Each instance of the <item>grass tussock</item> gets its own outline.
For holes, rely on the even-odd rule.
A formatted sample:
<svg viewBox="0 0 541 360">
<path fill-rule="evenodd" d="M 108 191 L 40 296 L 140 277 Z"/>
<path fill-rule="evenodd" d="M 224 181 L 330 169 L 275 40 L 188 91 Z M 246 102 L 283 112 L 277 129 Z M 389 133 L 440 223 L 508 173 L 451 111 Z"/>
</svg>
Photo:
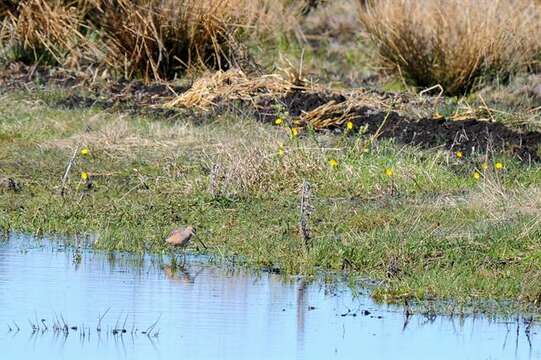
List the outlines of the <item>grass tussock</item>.
<svg viewBox="0 0 541 360">
<path fill-rule="evenodd" d="M 84 36 L 82 27 L 83 15 L 81 11 L 60 1 L 27 0 L 23 6 L 22 2 L 5 7 L 5 16 L 0 34 L 0 41 L 3 52 L 10 52 L 12 57 L 27 63 L 41 63 L 66 65 L 73 57 L 76 48 L 80 47 Z M 78 49 L 79 54 L 82 49 Z"/>
<path fill-rule="evenodd" d="M 290 3 L 282 1 L 259 0 L 255 1 L 241 0 L 169 0 L 165 1 L 151 0 L 130 1 L 126 0 L 22 0 L 1 8 L 3 19 L 0 35 L 0 47 L 3 53 L 11 52 L 11 57 L 29 63 L 53 63 L 78 69 L 90 63 L 94 68 L 107 68 L 127 78 L 138 76 L 148 79 L 170 79 L 189 68 L 198 67 L 221 69 L 244 62 L 249 58 L 243 42 L 254 37 L 270 36 L 278 29 L 293 29 L 296 17 L 302 9 L 301 2 Z M 285 17 L 278 14 L 290 14 Z"/>
<path fill-rule="evenodd" d="M 409 81 L 420 87 L 428 87 L 440 84 L 448 94 L 460 94 L 468 91 L 483 79 L 498 77 L 504 79 L 515 72 L 533 67 L 538 62 L 541 48 L 541 6 L 537 2 L 530 0 L 468 0 L 464 1 L 452 0 L 423 1 L 409 0 L 379 0 L 366 3 L 360 13 L 360 17 L 366 31 L 373 40 L 384 63 L 398 72 Z"/>
<path fill-rule="evenodd" d="M 119 0 L 117 6 L 107 6 L 103 12 L 107 41 L 112 50 L 108 52 L 112 64 L 124 66 L 127 78 L 138 72 L 145 78 L 153 78 L 170 77 L 181 68 L 186 68 L 195 64 L 215 68 L 227 67 L 234 60 L 231 51 L 235 46 L 243 24 L 248 24 L 250 15 L 239 9 L 241 1 L 219 0 L 195 1 L 191 0 L 175 1 L 142 1 L 136 2 Z"/>
</svg>

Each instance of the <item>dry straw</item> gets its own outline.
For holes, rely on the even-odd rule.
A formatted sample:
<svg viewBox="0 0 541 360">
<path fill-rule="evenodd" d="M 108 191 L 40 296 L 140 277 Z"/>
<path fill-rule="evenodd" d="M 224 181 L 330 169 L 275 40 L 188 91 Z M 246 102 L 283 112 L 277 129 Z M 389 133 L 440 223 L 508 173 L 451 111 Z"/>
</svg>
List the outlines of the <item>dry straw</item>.
<svg viewBox="0 0 541 360">
<path fill-rule="evenodd" d="M 167 106 L 174 107 L 196 108 L 200 110 L 208 110 L 218 105 L 223 102 L 227 103 L 232 101 L 241 100 L 256 105 L 263 98 L 281 98 L 293 90 L 306 91 L 310 88 L 306 83 L 291 77 L 287 80 L 282 76 L 277 74 L 273 74 L 251 77 L 247 75 L 242 71 L 238 69 L 233 69 L 226 71 L 219 71 L 200 78 L 193 84 L 192 88 L 167 104 Z"/>
<path fill-rule="evenodd" d="M 140 1 L 118 0 L 116 6 L 105 7 L 102 16 L 105 21 L 105 36 L 110 49 L 108 55 L 110 62 L 122 67 L 126 77 L 131 77 L 137 73 L 147 79 L 154 78 L 170 77 L 180 69 L 195 65 L 200 65 L 220 68 L 230 61 L 228 52 L 228 48 L 233 42 L 239 29 L 236 23 L 242 23 L 241 15 L 237 16 L 233 10 L 231 1 L 217 0 L 197 1 L 193 0 L 167 1 Z"/>
<path fill-rule="evenodd" d="M 363 89 L 357 89 L 349 91 L 342 91 L 315 84 L 299 78 L 298 74 L 290 73 L 286 75 L 277 74 L 255 75 L 248 75 L 239 69 L 232 69 L 227 71 L 219 71 L 202 76 L 196 80 L 190 89 L 165 104 L 166 107 L 177 107 L 206 112 L 221 106 L 230 104 L 239 101 L 255 109 L 267 108 L 273 104 L 283 105 L 287 102 L 287 98 L 295 93 L 303 93 L 308 99 L 312 94 L 316 97 L 326 96 L 330 99 L 343 98 L 343 101 L 330 100 L 312 109 L 307 109 L 291 120 L 298 126 L 309 126 L 315 129 L 322 129 L 342 126 L 349 122 L 353 123 L 363 117 L 363 108 L 387 113 L 391 109 L 400 113 L 411 113 L 411 109 L 424 106 L 425 110 L 418 114 L 419 118 L 432 116 L 432 105 L 423 103 L 427 100 L 423 97 L 411 97 L 406 100 L 402 101 L 374 92 Z M 469 107 L 450 116 L 452 120 L 462 120 L 471 118 L 478 113 L 478 109 Z"/>
</svg>

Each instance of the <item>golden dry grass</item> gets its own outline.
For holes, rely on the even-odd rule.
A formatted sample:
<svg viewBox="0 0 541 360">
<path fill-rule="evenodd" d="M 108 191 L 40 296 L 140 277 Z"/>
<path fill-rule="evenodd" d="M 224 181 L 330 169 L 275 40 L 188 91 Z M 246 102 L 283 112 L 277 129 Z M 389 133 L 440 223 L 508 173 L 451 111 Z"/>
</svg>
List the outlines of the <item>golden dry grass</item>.
<svg viewBox="0 0 541 360">
<path fill-rule="evenodd" d="M 286 1 L 258 0 L 168 0 L 164 1 L 154 0 L 20 0 L 16 5 L 0 9 L 8 18 L 3 23 L 0 35 L 0 47 L 17 47 L 26 57 L 27 62 L 39 62 L 45 57 L 51 58 L 55 63 L 73 68 L 90 64 L 94 67 L 111 69 L 127 78 L 139 76 L 147 80 L 172 78 L 188 68 L 197 67 L 222 69 L 246 60 L 248 56 L 243 41 L 254 37 L 275 36 L 276 29 L 294 31 L 296 19 L 302 8 L 302 1 L 290 4 Z"/>
<path fill-rule="evenodd" d="M 63 65 L 72 59 L 71 56 L 76 53 L 74 49 L 82 49 L 85 38 L 82 29 L 83 13 L 75 7 L 69 6 L 62 1 L 27 0 L 24 4 L 20 3 L 6 8 L 6 14 L 0 35 L 0 43 L 4 46 L 8 44 L 24 55 L 26 61 L 53 61 Z"/>
<path fill-rule="evenodd" d="M 538 61 L 541 47 L 541 7 L 533 0 L 438 0 L 434 1 L 422 0 L 379 0 L 368 2 L 360 12 L 360 18 L 366 31 L 374 41 L 384 63 L 407 79 L 421 87 L 428 87 L 439 84 L 450 94 L 465 93 L 484 77 L 496 77 L 505 78 L 515 72 L 533 66 Z"/>
<path fill-rule="evenodd" d="M 143 1 L 135 2 L 124 0 L 119 0 L 117 6 L 108 6 L 103 10 L 107 41 L 112 50 L 108 54 L 114 64 L 124 64 L 126 77 L 131 77 L 133 73 L 140 72 L 144 78 L 158 78 L 170 75 L 180 68 L 192 66 L 194 63 L 215 68 L 220 68 L 232 61 L 228 52 L 236 38 L 236 34 L 240 29 L 239 25 L 247 21 L 242 13 L 238 12 L 234 1 L 218 0 L 196 1 L 192 0 L 172 1 Z"/>
<path fill-rule="evenodd" d="M 284 105 L 285 99 L 295 93 L 302 93 L 308 96 L 325 94 L 329 96 L 329 100 L 310 110 L 302 111 L 300 115 L 289 118 L 290 124 L 300 128 L 308 126 L 314 129 L 323 129 L 343 126 L 349 121 L 358 121 L 364 116 L 358 110 L 364 106 L 382 112 L 392 111 L 412 119 L 422 119 L 430 117 L 441 119 L 443 115 L 438 112 L 441 102 L 441 97 L 428 97 L 411 94 L 402 94 L 400 99 L 362 88 L 346 90 L 313 83 L 300 77 L 298 73 L 290 72 L 286 75 L 278 73 L 258 75 L 248 74 L 236 68 L 225 71 L 212 72 L 200 76 L 188 90 L 168 101 L 164 106 L 170 108 L 183 108 L 208 113 L 227 104 L 233 104 L 238 101 L 248 105 L 250 109 L 268 111 L 269 104 L 275 104 L 279 108 Z M 447 119 L 458 121 L 473 119 L 484 121 L 494 121 L 496 111 L 484 105 L 480 106 L 470 104 L 466 101 L 460 101 L 453 112 L 446 115 Z M 526 113 L 514 113 L 513 122 L 516 126 L 525 125 L 531 122 L 531 118 L 537 114 L 537 110 Z M 338 97 L 344 97 L 343 101 L 332 100 Z"/>
</svg>

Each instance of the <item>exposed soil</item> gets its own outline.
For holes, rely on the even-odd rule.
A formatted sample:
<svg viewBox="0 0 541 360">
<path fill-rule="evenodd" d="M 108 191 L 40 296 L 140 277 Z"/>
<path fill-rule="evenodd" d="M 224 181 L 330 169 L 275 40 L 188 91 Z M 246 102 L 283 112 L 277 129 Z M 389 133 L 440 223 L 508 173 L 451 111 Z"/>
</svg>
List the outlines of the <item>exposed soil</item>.
<svg viewBox="0 0 541 360">
<path fill-rule="evenodd" d="M 375 134 L 387 116 L 387 119 L 381 128 L 379 138 L 392 138 L 401 143 L 418 145 L 424 148 L 431 148 L 441 146 L 448 149 L 459 150 L 465 153 L 484 153 L 488 151 L 507 152 L 513 154 L 523 161 L 540 161 L 539 147 L 541 143 L 541 133 L 535 132 L 522 133 L 513 130 L 499 123 L 493 123 L 471 119 L 464 121 L 453 121 L 442 119 L 427 119 L 413 120 L 405 118 L 394 112 L 389 114 L 365 107 L 352 110 L 360 117 L 353 122 L 357 128 L 367 125 L 367 134 Z"/>
<path fill-rule="evenodd" d="M 306 112 L 311 111 L 329 102 L 334 101 L 338 103 L 344 102 L 346 100 L 345 96 L 339 94 L 325 93 L 313 93 L 297 91 L 293 91 L 284 97 L 276 99 L 274 98 L 262 98 L 256 105 L 255 115 L 258 120 L 266 122 L 273 122 L 277 115 L 277 109 L 276 105 L 280 105 L 283 109 L 287 111 L 290 116 L 297 117 Z M 244 104 L 249 106 L 250 104 Z"/>
<path fill-rule="evenodd" d="M 84 108 L 97 107 L 104 110 L 121 111 L 133 115 L 139 115 L 163 118 L 172 118 L 179 115 L 180 111 L 175 109 L 167 109 L 160 107 L 154 107 L 150 104 L 143 101 L 140 102 L 129 96 L 122 98 L 110 98 L 106 100 L 92 96 L 84 96 L 76 94 L 73 94 L 58 100 L 50 105 L 69 109 Z"/>
<path fill-rule="evenodd" d="M 419 119 L 412 119 L 401 115 L 396 112 L 388 112 L 372 107 L 360 106 L 349 109 L 348 114 L 353 117 L 354 131 L 366 126 L 366 134 L 373 135 L 379 132 L 378 138 L 383 139 L 391 138 L 402 144 L 418 145 L 424 148 L 441 147 L 467 153 L 505 152 L 514 155 L 522 161 L 533 161 L 537 162 L 541 160 L 541 132 L 522 132 L 508 127 L 500 123 L 471 119 L 460 121 L 427 118 Z M 297 116 L 315 109 L 331 101 L 338 103 L 344 102 L 346 98 L 341 95 L 306 93 L 302 92 L 293 92 L 277 101 L 285 106 L 290 115 Z M 261 104 L 265 110 L 258 112 L 258 119 L 265 121 L 272 121 L 275 117 L 267 104 Z M 328 130 L 343 131 L 344 123 L 327 126 Z M 344 113 L 333 113 L 332 118 L 339 118 Z M 398 101 L 408 101 L 399 97 Z"/>
<path fill-rule="evenodd" d="M 175 116 L 178 112 L 174 110 L 154 107 L 163 103 L 168 99 L 185 91 L 190 88 L 190 84 L 180 85 L 160 83 L 146 84 L 138 80 L 129 81 L 123 80 L 117 81 L 105 80 L 97 81 L 92 79 L 85 73 L 78 74 L 46 67 L 34 67 L 16 63 L 0 71 L 0 92 L 19 90 L 31 91 L 43 88 L 55 88 L 65 90 L 67 96 L 53 101 L 52 105 L 70 109 L 96 107 L 104 109 L 112 109 L 137 114 L 153 115 L 167 117 Z"/>
</svg>

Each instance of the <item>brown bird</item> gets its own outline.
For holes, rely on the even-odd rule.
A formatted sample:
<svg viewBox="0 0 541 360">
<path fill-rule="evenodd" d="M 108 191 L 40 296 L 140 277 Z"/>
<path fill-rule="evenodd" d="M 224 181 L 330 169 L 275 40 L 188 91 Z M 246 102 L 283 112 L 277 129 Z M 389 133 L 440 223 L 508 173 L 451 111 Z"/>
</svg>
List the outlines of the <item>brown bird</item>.
<svg viewBox="0 0 541 360">
<path fill-rule="evenodd" d="M 169 236 L 165 241 L 169 244 L 174 246 L 185 247 L 187 246 L 193 236 L 195 235 L 196 231 L 192 226 L 189 226 L 184 229 L 175 229 L 171 232 Z"/>
</svg>

